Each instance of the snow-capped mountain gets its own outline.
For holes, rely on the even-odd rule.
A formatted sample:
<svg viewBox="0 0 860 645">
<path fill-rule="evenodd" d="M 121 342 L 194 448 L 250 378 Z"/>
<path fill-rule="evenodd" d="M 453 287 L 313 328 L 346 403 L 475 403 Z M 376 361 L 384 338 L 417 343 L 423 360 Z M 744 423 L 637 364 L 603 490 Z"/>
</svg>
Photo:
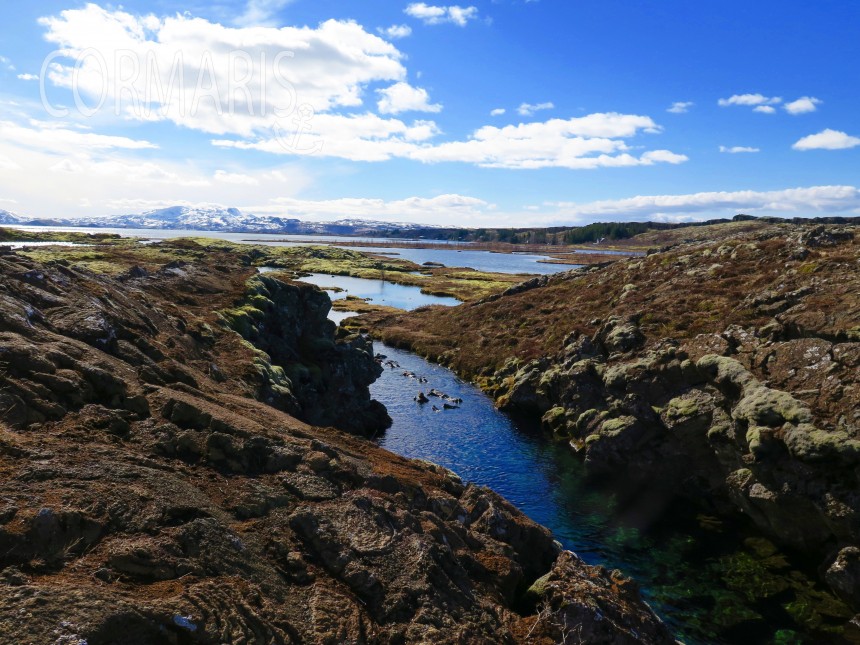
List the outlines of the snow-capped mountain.
<svg viewBox="0 0 860 645">
<path fill-rule="evenodd" d="M 304 222 L 298 219 L 274 216 L 263 216 L 246 213 L 238 209 L 215 206 L 174 206 L 136 214 L 68 219 L 34 219 L 21 217 L 7 211 L 0 210 L 0 225 L 34 225 L 109 228 L 157 229 L 253 233 L 304 234 L 371 235 L 386 231 L 434 228 L 432 226 L 354 219 L 346 219 L 330 222 Z"/>
<path fill-rule="evenodd" d="M 281 232 L 292 225 L 298 224 L 300 220 L 290 220 L 273 217 L 262 217 L 244 213 L 238 209 L 209 206 L 197 207 L 175 206 L 136 214 L 75 220 L 77 226 L 124 228 L 159 229 L 213 231 L 238 232 Z"/>
<path fill-rule="evenodd" d="M 6 224 L 7 225 L 21 224 L 24 218 L 22 218 L 14 213 L 6 210 L 0 209 L 0 225 Z"/>
</svg>

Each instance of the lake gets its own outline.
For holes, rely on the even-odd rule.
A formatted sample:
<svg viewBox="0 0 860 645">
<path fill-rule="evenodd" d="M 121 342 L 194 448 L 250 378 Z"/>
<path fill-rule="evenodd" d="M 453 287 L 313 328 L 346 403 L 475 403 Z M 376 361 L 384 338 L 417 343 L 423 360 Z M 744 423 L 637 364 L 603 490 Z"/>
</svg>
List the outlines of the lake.
<svg viewBox="0 0 860 645">
<path fill-rule="evenodd" d="M 370 300 L 375 304 L 388 306 L 409 311 L 423 306 L 432 305 L 455 306 L 462 304 L 456 298 L 431 295 L 422 293 L 419 287 L 395 284 L 387 281 L 315 273 L 298 280 L 313 284 L 327 291 L 331 301 L 345 299 L 348 295 Z M 259 267 L 259 272 L 264 273 L 279 270 L 271 267 Z M 337 323 L 347 316 L 338 316 Z M 331 290 L 334 286 L 342 291 Z M 342 312 L 333 311 L 334 315 Z"/>
<path fill-rule="evenodd" d="M 456 249 L 423 249 L 368 247 L 351 247 L 341 247 L 371 253 L 383 253 L 391 257 L 406 259 L 416 263 L 435 262 L 454 267 L 467 267 L 482 271 L 505 273 L 551 274 L 576 268 L 572 265 L 540 264 L 539 260 L 547 260 L 549 256 L 520 253 L 506 254 Z M 267 246 L 305 246 L 326 243 L 337 247 L 337 242 L 358 242 L 374 244 L 399 243 L 409 240 L 389 240 L 384 238 L 311 235 L 272 235 L 266 234 L 179 230 L 102 228 L 82 227 L 47 227 L 21 226 L 12 228 L 34 232 L 46 231 L 115 234 L 125 237 L 137 237 L 150 241 L 156 241 L 186 237 L 204 237 L 237 243 Z"/>
</svg>

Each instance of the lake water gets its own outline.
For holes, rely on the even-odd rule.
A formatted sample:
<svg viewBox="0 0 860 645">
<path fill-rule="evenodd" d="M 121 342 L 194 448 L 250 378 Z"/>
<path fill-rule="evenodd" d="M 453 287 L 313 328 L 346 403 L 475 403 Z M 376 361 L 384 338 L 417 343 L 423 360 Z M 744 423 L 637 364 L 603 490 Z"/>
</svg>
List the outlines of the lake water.
<svg viewBox="0 0 860 645">
<path fill-rule="evenodd" d="M 348 296 L 354 296 L 372 301 L 373 303 L 410 311 L 423 306 L 431 305 L 454 306 L 461 304 L 456 298 L 431 295 L 422 293 L 419 287 L 396 284 L 381 280 L 374 280 L 344 276 L 337 276 L 316 273 L 299 279 L 299 281 L 313 284 L 327 291 L 332 301 L 344 299 Z M 279 270 L 271 267 L 260 267 L 259 271 L 263 273 Z M 345 316 L 340 316 L 334 321 L 339 323 Z M 336 287 L 342 291 L 332 291 Z M 332 311 L 334 315 L 342 312 Z"/>
<path fill-rule="evenodd" d="M 461 304 L 459 300 L 451 297 L 436 296 L 422 293 L 419 287 L 395 284 L 385 281 L 339 276 L 333 277 L 327 274 L 311 274 L 310 276 L 302 277 L 301 281 L 311 283 L 323 288 L 335 286 L 345 291 L 339 292 L 328 292 L 333 301 L 353 296 L 370 300 L 375 304 L 390 306 L 409 311 L 423 306 L 432 305 L 455 306 Z"/>
<path fill-rule="evenodd" d="M 26 247 L 46 247 L 50 246 L 73 247 L 85 247 L 90 245 L 68 242 L 37 242 L 28 241 L 24 242 L 0 242 L 0 246 L 7 246 L 13 249 L 20 249 Z"/>
<path fill-rule="evenodd" d="M 565 265 L 541 263 L 542 260 L 547 260 L 549 256 L 520 253 L 508 254 L 469 250 L 367 247 L 355 247 L 354 250 L 371 253 L 380 253 L 390 257 L 408 260 L 420 265 L 426 262 L 436 262 L 452 267 L 468 267 L 481 271 L 516 274 L 535 274 L 548 275 L 576 268 L 576 265 Z"/>
<path fill-rule="evenodd" d="M 572 269 L 574 265 L 541 264 L 538 260 L 546 260 L 549 256 L 528 254 L 506 254 L 456 249 L 419 249 L 372 247 L 342 247 L 362 252 L 375 253 L 384 253 L 390 257 L 400 258 L 412 261 L 420 265 L 426 262 L 435 262 L 454 267 L 467 267 L 482 271 L 509 273 L 551 274 Z M 323 243 L 337 246 L 337 242 L 359 242 L 373 244 L 398 243 L 410 240 L 388 240 L 384 238 L 310 235 L 279 235 L 180 230 L 62 227 L 45 227 L 23 226 L 13 228 L 35 232 L 44 231 L 117 234 L 123 237 L 137 237 L 150 241 L 156 241 L 186 237 L 204 237 L 237 243 L 267 246 L 305 246 Z M 455 243 L 459 246 L 464 243 Z"/>
</svg>

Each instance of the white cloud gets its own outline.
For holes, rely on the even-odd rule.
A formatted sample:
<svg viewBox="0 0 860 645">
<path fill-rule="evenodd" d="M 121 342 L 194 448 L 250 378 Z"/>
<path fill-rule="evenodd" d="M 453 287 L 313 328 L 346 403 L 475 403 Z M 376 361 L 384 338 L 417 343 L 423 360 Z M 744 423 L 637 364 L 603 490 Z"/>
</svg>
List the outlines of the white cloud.
<svg viewBox="0 0 860 645">
<path fill-rule="evenodd" d="M 81 9 L 69 10 L 41 21 L 47 30 L 46 38 L 68 54 L 48 70 L 49 81 L 64 88 L 77 87 L 92 103 L 103 96 L 106 100 L 105 111 L 116 111 L 129 119 L 144 121 L 165 120 L 212 134 L 250 136 L 271 130 L 273 122 L 281 123 L 286 130 L 295 129 L 296 107 L 309 104 L 317 113 L 345 107 L 361 107 L 363 90 L 371 83 L 402 81 L 406 75 L 401 53 L 390 43 L 351 21 L 328 20 L 316 27 L 271 27 L 231 28 L 182 14 L 168 17 L 137 16 L 119 10 L 109 11 L 91 3 Z M 81 57 L 84 51 L 99 54 Z"/>
<path fill-rule="evenodd" d="M 349 218 L 366 218 L 385 221 L 399 222 L 432 223 L 466 226 L 485 224 L 492 221 L 495 206 L 481 199 L 455 194 L 443 194 L 433 198 L 414 197 L 389 201 L 371 198 L 346 198 L 327 200 L 305 200 L 290 198 L 278 198 L 264 204 L 246 206 L 242 209 L 259 215 L 286 216 L 315 221 Z"/>
<path fill-rule="evenodd" d="M 313 132 L 309 135 L 324 143 L 318 154 L 360 161 L 381 161 L 393 158 L 405 158 L 429 163 L 446 162 L 470 163 L 484 167 L 527 169 L 554 167 L 573 169 L 683 163 L 688 157 L 665 150 L 647 151 L 638 156 L 634 155 L 625 140 L 639 134 L 660 132 L 659 128 L 650 117 L 612 113 L 597 113 L 567 120 L 558 119 L 503 127 L 485 126 L 473 132 L 468 140 L 434 143 L 429 141 L 439 133 L 435 122 L 417 121 L 410 125 L 394 119 L 384 119 L 372 114 L 349 116 L 319 115 L 312 122 Z M 290 150 L 275 138 L 255 141 L 215 140 L 212 144 L 222 147 L 259 150 L 279 154 L 291 154 Z"/>
<path fill-rule="evenodd" d="M 18 169 L 0 171 L 0 195 L 26 205 L 27 212 L 40 217 L 73 217 L 81 215 L 93 215 L 93 211 L 119 213 L 129 212 L 127 208 L 118 209 L 110 205 L 118 200 L 151 200 L 154 196 L 170 205 L 183 200 L 195 202 L 214 201 L 235 205 L 248 199 L 249 191 L 256 199 L 265 200 L 292 195 L 310 186 L 313 178 L 306 169 L 295 165 L 279 165 L 261 172 L 244 170 L 240 167 L 229 169 L 232 174 L 245 174 L 259 179 L 260 185 L 254 186 L 218 181 L 213 177 L 217 167 L 207 167 L 205 156 L 180 162 L 154 158 L 154 152 L 148 152 L 146 160 L 139 158 L 134 150 L 119 148 L 86 148 L 65 143 L 49 148 L 40 145 L 21 145 L 0 134 L 0 160 L 13 160 Z M 65 127 L 45 132 L 44 137 L 63 133 Z M 81 205 L 85 199 L 89 200 L 92 208 Z"/>
<path fill-rule="evenodd" d="M 433 121 L 416 121 L 411 124 L 392 118 L 384 118 L 372 113 L 350 115 L 322 114 L 316 116 L 309 123 L 310 130 L 298 139 L 261 138 L 255 141 L 215 139 L 212 144 L 219 147 L 261 151 L 282 155 L 295 155 L 304 150 L 312 150 L 315 155 L 349 159 L 355 161 L 381 161 L 396 157 L 407 157 L 410 150 L 415 148 L 419 142 L 425 141 L 437 135 L 440 131 Z"/>
<path fill-rule="evenodd" d="M 53 172 L 63 172 L 73 174 L 79 174 L 84 172 L 84 167 L 80 164 L 76 163 L 70 159 L 64 159 L 48 169 Z"/>
<path fill-rule="evenodd" d="M 784 108 L 789 114 L 796 115 L 814 112 L 817 110 L 817 105 L 823 104 L 823 101 L 814 97 L 802 97 L 794 101 L 785 104 Z"/>
<path fill-rule="evenodd" d="M 402 54 L 390 43 L 354 22 L 329 20 L 316 27 L 253 27 L 238 29 L 181 14 L 168 17 L 139 16 L 90 4 L 42 20 L 48 40 L 64 50 L 70 61 L 89 49 L 111 63 L 103 70 L 95 56 L 84 57 L 75 65 L 65 59 L 48 69 L 48 80 L 62 87 L 78 87 L 88 96 L 99 97 L 106 80 L 108 113 L 116 106 L 123 118 L 142 121 L 165 120 L 216 136 L 214 146 L 291 155 L 308 153 L 357 161 L 379 161 L 398 158 L 429 162 L 451 161 L 506 168 L 590 168 L 684 162 L 687 157 L 663 150 L 633 152 L 625 140 L 641 132 L 660 131 L 649 117 L 615 114 L 595 114 L 565 121 L 560 119 L 506 128 L 479 127 L 468 140 L 437 142 L 442 130 L 431 120 L 404 121 L 393 116 L 406 111 L 438 112 L 443 106 L 431 102 L 427 90 L 407 84 Z M 87 147 L 146 148 L 154 144 L 89 133 L 79 133 L 65 127 L 49 135 Z M 431 20 L 453 20 L 475 13 L 469 8 L 435 7 L 418 3 L 411 12 Z M 380 82 L 388 86 L 378 91 L 376 108 L 385 116 L 356 110 L 344 115 L 340 109 L 363 107 L 370 87 Z M 240 71 L 248 71 L 241 92 L 224 90 L 234 88 Z M 552 104 L 522 105 L 520 111 L 531 113 Z M 275 56 L 282 51 L 295 52 L 274 67 Z M 142 73 L 125 84 L 129 72 L 137 63 Z M 277 108 L 310 105 L 281 116 Z M 251 58 L 234 58 L 231 53 L 241 47 Z M 200 88 L 219 87 L 219 93 Z M 214 169 L 204 176 L 211 180 Z M 236 70 L 246 63 L 248 70 Z"/>
<path fill-rule="evenodd" d="M 674 102 L 667 110 L 667 112 L 678 114 L 684 113 L 688 112 L 690 107 L 695 106 L 693 102 L 685 101 L 687 102 L 682 101 L 678 102 Z"/>
<path fill-rule="evenodd" d="M 465 27 L 469 21 L 477 18 L 478 14 L 478 9 L 473 6 L 466 7 L 456 6 L 434 6 L 421 2 L 409 4 L 404 11 L 406 14 L 420 20 L 427 25 L 435 25 L 447 23 L 451 23 L 461 27 Z"/>
<path fill-rule="evenodd" d="M 584 204 L 570 203 L 550 204 L 557 208 L 552 220 L 572 222 L 606 218 L 631 221 L 661 217 L 672 217 L 679 221 L 731 216 L 741 212 L 760 215 L 793 216 L 803 216 L 824 213 L 852 213 L 860 211 L 860 189 L 853 186 L 817 186 L 773 191 L 704 192 L 696 194 L 640 196 L 623 199 L 599 201 Z"/>
<path fill-rule="evenodd" d="M 15 71 L 16 69 L 14 65 L 9 58 L 4 56 L 0 55 L 0 64 L 10 71 Z"/>
<path fill-rule="evenodd" d="M 754 112 L 766 114 L 776 114 L 776 109 L 769 105 L 760 105 L 753 108 Z"/>
<path fill-rule="evenodd" d="M 625 199 L 596 201 L 588 203 L 546 203 L 541 206 L 528 205 L 520 212 L 502 211 L 495 205 L 479 198 L 454 194 L 428 198 L 415 197 L 392 201 L 364 198 L 348 198 L 318 201 L 284 198 L 242 207 L 245 211 L 261 215 L 288 216 L 311 220 L 329 220 L 347 217 L 464 226 L 515 226 L 527 221 L 531 225 L 573 225 L 597 220 L 632 221 L 648 220 L 681 222 L 733 216 L 740 212 L 779 216 L 811 216 L 825 214 L 852 214 L 860 212 L 860 189 L 852 186 L 817 186 L 771 191 L 705 192 L 692 194 L 639 196 Z"/>
<path fill-rule="evenodd" d="M 755 94 L 750 94 L 734 95 L 727 99 L 719 99 L 718 104 L 723 107 L 732 106 L 754 106 L 778 104 L 782 101 L 782 97 L 768 97 L 757 93 Z"/>
<path fill-rule="evenodd" d="M 719 151 L 722 153 L 734 154 L 743 153 L 755 153 L 760 152 L 760 148 L 741 146 L 725 147 L 727 146 L 719 146 Z"/>
<path fill-rule="evenodd" d="M 423 147 L 412 152 L 411 157 L 426 162 L 456 161 L 476 164 L 483 167 L 529 169 L 552 167 L 575 169 L 645 165 L 660 163 L 680 163 L 688 159 L 684 156 L 661 150 L 646 152 L 637 157 L 629 152 L 630 148 L 624 140 L 642 132 L 654 132 L 658 128 L 649 117 L 610 113 L 590 115 L 566 120 L 554 119 L 545 122 L 511 125 L 504 127 L 485 126 L 474 132 L 469 140 L 445 143 L 430 147 Z"/>
<path fill-rule="evenodd" d="M 0 169 L 5 170 L 15 170 L 20 169 L 20 165 L 12 159 L 6 156 L 0 156 Z"/>
<path fill-rule="evenodd" d="M 506 109 L 502 108 L 497 108 L 492 110 L 491 109 L 490 116 L 496 117 L 494 116 L 501 116 L 505 114 L 506 114 Z"/>
<path fill-rule="evenodd" d="M 242 26 L 250 26 L 271 25 L 273 16 L 293 0 L 248 0 L 243 14 L 235 19 L 235 24 Z"/>
<path fill-rule="evenodd" d="M 793 149 L 803 151 L 817 149 L 834 150 L 854 148 L 860 145 L 860 138 L 848 135 L 847 133 L 830 129 L 826 129 L 819 133 L 807 136 L 802 138 L 793 145 Z"/>
<path fill-rule="evenodd" d="M 220 169 L 214 173 L 214 178 L 216 181 L 240 185 L 253 186 L 259 185 L 259 180 L 249 175 L 240 173 L 230 173 Z"/>
<path fill-rule="evenodd" d="M 536 104 L 522 103 L 517 110 L 518 113 L 523 116 L 530 116 L 539 111 L 554 109 L 555 105 L 551 102 L 545 102 Z"/>
<path fill-rule="evenodd" d="M 125 137 L 104 135 L 67 129 L 69 124 L 55 123 L 50 125 L 39 122 L 32 122 L 36 127 L 26 127 L 10 121 L 0 121 L 0 140 L 24 147 L 57 152 L 78 152 L 85 150 L 129 149 L 127 150 L 155 149 L 159 146 L 144 140 L 136 140 Z"/>
<path fill-rule="evenodd" d="M 436 113 L 442 110 L 442 104 L 431 104 L 428 93 L 425 89 L 414 87 L 405 82 L 399 82 L 389 87 L 377 90 L 381 98 L 378 102 L 378 109 L 381 114 L 397 114 L 402 112 L 411 111 L 431 112 Z"/>
<path fill-rule="evenodd" d="M 24 74 L 18 74 L 17 77 L 19 80 L 30 81 L 34 81 L 39 80 L 39 76 L 34 74 L 26 73 L 22 73 Z"/>
<path fill-rule="evenodd" d="M 378 29 L 378 32 L 390 39 L 400 39 L 408 37 L 412 34 L 412 28 L 407 25 L 393 25 L 389 27 Z"/>
</svg>

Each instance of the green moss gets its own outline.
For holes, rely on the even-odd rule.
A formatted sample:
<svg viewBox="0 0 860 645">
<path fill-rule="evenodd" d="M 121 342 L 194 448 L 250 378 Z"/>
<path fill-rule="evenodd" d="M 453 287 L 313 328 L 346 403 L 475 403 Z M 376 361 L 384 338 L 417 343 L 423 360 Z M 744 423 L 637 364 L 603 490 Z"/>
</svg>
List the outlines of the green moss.
<svg viewBox="0 0 860 645">
<path fill-rule="evenodd" d="M 219 311 L 218 313 L 223 323 L 229 328 L 238 333 L 245 339 L 253 339 L 256 334 L 256 326 L 265 316 L 264 312 L 251 305 L 243 305 L 238 307 Z"/>
<path fill-rule="evenodd" d="M 685 397 L 681 396 L 670 400 L 667 407 L 666 414 L 670 419 L 689 417 L 699 414 L 699 408 L 695 398 Z"/>
<path fill-rule="evenodd" d="M 786 577 L 775 574 L 772 568 L 752 554 L 745 552 L 741 552 L 720 558 L 719 565 L 722 577 L 728 587 L 744 595 L 749 602 L 753 602 L 776 595 L 790 588 L 790 583 Z"/>
<path fill-rule="evenodd" d="M 630 428 L 634 426 L 637 422 L 635 418 L 631 416 L 621 416 L 604 420 L 600 427 L 600 434 L 603 436 L 611 436 L 609 437 L 620 435 Z"/>
</svg>

